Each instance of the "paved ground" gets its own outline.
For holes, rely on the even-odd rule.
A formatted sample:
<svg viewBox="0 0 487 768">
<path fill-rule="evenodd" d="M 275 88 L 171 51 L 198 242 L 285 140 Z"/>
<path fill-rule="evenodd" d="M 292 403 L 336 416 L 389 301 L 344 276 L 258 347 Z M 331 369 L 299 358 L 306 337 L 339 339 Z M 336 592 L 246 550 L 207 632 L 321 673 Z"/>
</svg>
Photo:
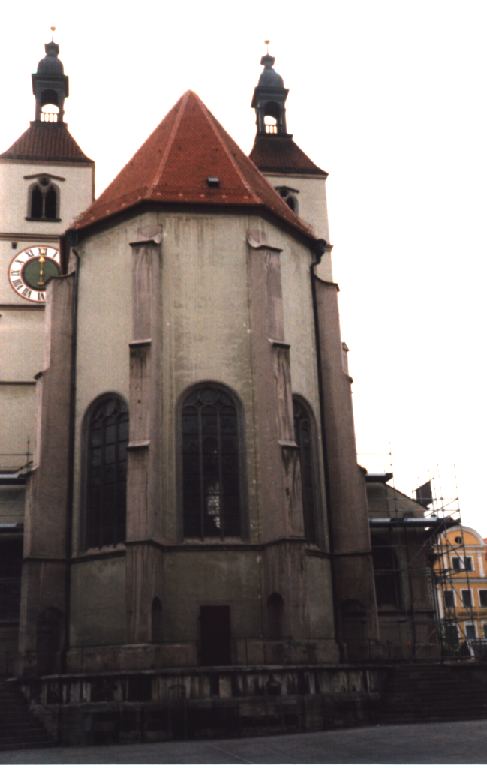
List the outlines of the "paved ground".
<svg viewBox="0 0 487 768">
<path fill-rule="evenodd" d="M 173 764 L 198 763 L 202 764 L 247 763 L 277 764 L 306 763 L 380 763 L 384 764 L 419 763 L 487 763 L 487 720 L 465 722 L 384 726 L 245 739 L 217 740 L 94 747 L 52 748 L 40 750 L 21 750 L 14 752 L 0 752 L 0 764 L 138 764 L 142 763 Z"/>
</svg>

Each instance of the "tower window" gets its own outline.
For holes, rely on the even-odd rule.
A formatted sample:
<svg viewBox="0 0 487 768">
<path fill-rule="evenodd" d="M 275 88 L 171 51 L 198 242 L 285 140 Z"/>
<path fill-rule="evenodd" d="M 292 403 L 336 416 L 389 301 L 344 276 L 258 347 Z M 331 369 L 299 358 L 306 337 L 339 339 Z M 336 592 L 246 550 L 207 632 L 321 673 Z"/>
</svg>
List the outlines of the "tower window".
<svg viewBox="0 0 487 768">
<path fill-rule="evenodd" d="M 299 191 L 284 185 L 276 186 L 276 190 L 294 213 L 297 214 L 299 213 L 299 208 L 298 197 Z"/>
<path fill-rule="evenodd" d="M 308 541 L 316 543 L 318 538 L 317 533 L 317 515 L 314 448 L 313 421 L 310 409 L 301 398 L 293 397 L 293 406 L 295 438 L 299 449 L 302 489 L 302 499 L 305 537 Z"/>
<path fill-rule="evenodd" d="M 59 220 L 59 188 L 47 177 L 41 177 L 38 182 L 32 184 L 29 191 L 28 216 L 29 219 L 40 220 L 48 220 L 55 221 Z"/>
<path fill-rule="evenodd" d="M 263 123 L 263 131 L 267 134 L 278 134 L 283 131 L 282 118 L 282 108 L 275 102 L 268 102 L 263 106 L 261 119 Z"/>
<path fill-rule="evenodd" d="M 85 539 L 86 547 L 99 547 L 122 542 L 125 537 L 127 457 L 128 431 L 128 409 L 123 399 L 116 395 L 109 394 L 97 399 L 89 408 L 86 419 L 86 461 L 85 512 L 86 524 Z"/>
<path fill-rule="evenodd" d="M 42 122 L 59 122 L 59 115 L 60 111 L 58 103 L 58 95 L 56 91 L 49 89 L 41 93 L 41 109 L 40 118 Z"/>
<path fill-rule="evenodd" d="M 206 384 L 194 389 L 184 398 L 182 408 L 182 500 L 184 537 L 220 537 L 241 535 L 240 467 L 241 455 L 239 421 L 236 401 L 233 395 L 223 387 Z"/>
<path fill-rule="evenodd" d="M 268 115 L 267 114 L 264 118 L 265 132 L 268 134 L 277 134 L 278 130 L 277 121 L 275 117 Z"/>
</svg>

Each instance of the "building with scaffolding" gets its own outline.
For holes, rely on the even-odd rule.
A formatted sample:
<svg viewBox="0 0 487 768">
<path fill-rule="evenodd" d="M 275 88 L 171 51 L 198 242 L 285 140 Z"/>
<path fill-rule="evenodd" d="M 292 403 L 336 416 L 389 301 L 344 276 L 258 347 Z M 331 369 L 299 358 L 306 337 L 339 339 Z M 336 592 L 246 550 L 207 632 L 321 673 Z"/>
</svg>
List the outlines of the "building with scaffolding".
<svg viewBox="0 0 487 768">
<path fill-rule="evenodd" d="M 471 528 L 459 524 L 440 532 L 435 545 L 435 564 L 434 569 L 436 585 L 438 613 L 443 641 L 446 650 L 453 654 L 460 653 L 467 655 L 483 655 L 484 647 L 487 642 L 487 577 L 486 572 L 487 546 L 480 534 Z"/>
<path fill-rule="evenodd" d="M 436 515 L 427 517 L 425 507 L 387 483 L 393 478 L 392 473 L 366 474 L 366 485 L 380 635 L 387 657 L 391 659 L 416 659 L 438 657 L 439 647 L 434 595 L 432 585 L 432 555 L 437 527 L 444 523 Z"/>
<path fill-rule="evenodd" d="M 0 157 L 0 172 L 17 176 L 16 221 L 4 224 L 3 242 L 5 310 L 12 340 L 22 317 L 21 357 L 1 352 L 18 365 L 1 384 L 0 413 L 5 436 L 0 455 L 28 449 L 24 468 L 4 467 L 0 498 L 6 499 L 0 524 L 4 586 L 10 585 L 11 643 L 5 654 L 18 650 L 15 669 L 21 690 L 60 740 L 206 737 L 218 730 L 226 734 L 350 724 L 372 718 L 398 661 L 436 658 L 440 653 L 432 582 L 433 544 L 446 522 L 388 484 L 393 475 L 368 475 L 357 465 L 350 379 L 340 331 L 337 291 L 332 275 L 325 190 L 326 174 L 305 155 L 286 131 L 286 89 L 268 52 L 252 99 L 258 130 L 249 160 L 193 92 L 185 93 L 104 193 L 81 214 L 82 195 L 70 202 L 68 181 L 77 180 L 85 198 L 91 197 L 93 165 L 69 139 L 61 110 L 68 89 L 55 43 L 46 46 L 48 68 L 60 90 L 49 89 L 58 109 L 46 130 L 66 142 L 71 159 L 30 157 L 24 169 L 24 155 L 39 146 L 33 133 L 44 135 L 45 92 L 36 90 L 36 119 L 22 138 Z M 26 207 L 34 231 L 19 234 Z M 19 591 L 21 525 L 25 525 L 21 585 Z M 11 386 L 23 419 L 8 405 Z M 46 325 L 44 355 L 37 340 Z"/>
</svg>

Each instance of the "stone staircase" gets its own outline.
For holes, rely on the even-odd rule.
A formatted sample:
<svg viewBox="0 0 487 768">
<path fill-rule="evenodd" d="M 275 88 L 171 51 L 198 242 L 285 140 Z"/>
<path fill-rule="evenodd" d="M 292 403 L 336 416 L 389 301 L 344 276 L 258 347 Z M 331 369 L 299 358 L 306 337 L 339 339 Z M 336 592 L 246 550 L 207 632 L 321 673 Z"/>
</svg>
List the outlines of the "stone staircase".
<svg viewBox="0 0 487 768">
<path fill-rule="evenodd" d="M 0 750 L 14 750 L 26 748 L 40 748 L 55 745 L 41 724 L 30 711 L 28 704 L 14 683 L 0 679 Z"/>
<path fill-rule="evenodd" d="M 377 715 L 377 721 L 382 724 L 487 719 L 487 665 L 465 662 L 405 665 L 392 669 L 385 683 Z"/>
</svg>

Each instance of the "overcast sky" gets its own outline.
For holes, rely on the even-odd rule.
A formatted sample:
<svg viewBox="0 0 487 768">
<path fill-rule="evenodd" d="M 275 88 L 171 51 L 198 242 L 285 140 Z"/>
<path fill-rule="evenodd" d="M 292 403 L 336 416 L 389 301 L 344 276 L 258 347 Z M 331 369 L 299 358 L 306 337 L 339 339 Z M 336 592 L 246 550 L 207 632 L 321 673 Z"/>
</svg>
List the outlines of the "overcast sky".
<svg viewBox="0 0 487 768">
<path fill-rule="evenodd" d="M 269 37 L 276 67 L 288 88 L 288 129 L 302 149 L 328 173 L 328 202 L 335 277 L 339 284 L 343 338 L 349 346 L 359 461 L 372 472 L 393 471 L 396 487 L 407 493 L 432 476 L 437 496 L 450 503 L 458 495 L 463 521 L 487 537 L 487 512 L 484 489 L 486 428 L 485 395 L 487 297 L 484 284 L 486 247 L 487 119 L 487 2 L 471 0 L 340 0 L 260 2 L 139 0 L 135 3 L 52 0 L 1 3 L 0 60 L 3 94 L 0 151 L 4 151 L 25 129 L 35 113 L 30 81 L 53 25 L 70 86 L 65 115 L 71 132 L 87 155 L 96 161 L 97 194 L 109 183 L 185 90 L 194 89 L 245 152 L 250 151 L 256 126 L 250 102 L 260 71 L 259 61 Z"/>
</svg>

